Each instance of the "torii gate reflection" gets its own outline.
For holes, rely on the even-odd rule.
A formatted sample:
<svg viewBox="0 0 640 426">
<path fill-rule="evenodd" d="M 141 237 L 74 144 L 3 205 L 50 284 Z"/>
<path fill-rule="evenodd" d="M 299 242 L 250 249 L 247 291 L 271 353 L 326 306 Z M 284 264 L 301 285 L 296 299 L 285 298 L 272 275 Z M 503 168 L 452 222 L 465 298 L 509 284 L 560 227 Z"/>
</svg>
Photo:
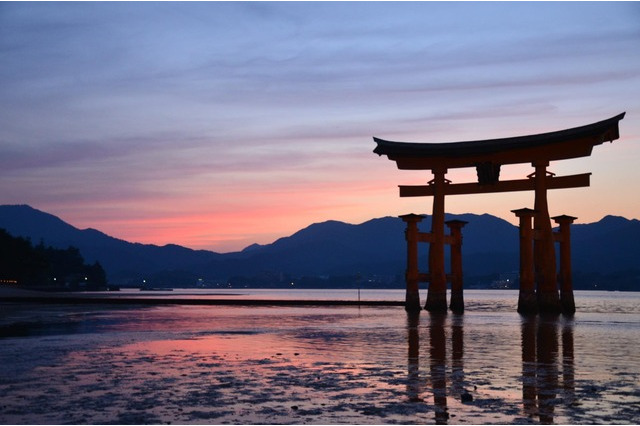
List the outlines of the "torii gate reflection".
<svg viewBox="0 0 640 426">
<path fill-rule="evenodd" d="M 563 405 L 570 407 L 575 399 L 574 337 L 572 319 L 561 320 L 555 315 L 542 315 L 538 317 L 522 317 L 521 332 L 522 366 L 521 374 L 522 392 L 522 414 L 531 418 L 538 417 L 541 423 L 547 424 L 553 423 L 558 393 L 562 394 Z M 420 373 L 420 345 L 421 319 L 418 312 L 409 312 L 407 326 L 408 355 L 407 360 L 407 395 L 410 402 L 418 403 L 423 402 L 421 396 L 425 391 L 432 394 L 434 409 L 434 419 L 436 424 L 447 424 L 451 416 L 447 401 L 452 398 L 463 403 L 472 403 L 473 398 L 482 398 L 483 389 L 472 389 L 473 385 L 465 379 L 464 362 L 464 317 L 458 314 L 449 319 L 441 313 L 430 313 L 428 321 L 429 362 L 429 374 L 424 378 Z M 494 403 L 506 407 L 506 401 Z M 562 388 L 559 384 L 562 376 Z M 451 346 L 448 351 L 449 341 Z"/>
<path fill-rule="evenodd" d="M 463 312 L 461 255 L 458 249 L 462 243 L 461 229 L 464 223 L 450 224 L 450 235 L 445 234 L 445 195 L 473 194 L 531 190 L 535 192 L 534 209 L 521 209 L 512 211 L 520 218 L 520 292 L 518 311 L 524 314 L 543 312 L 574 314 L 575 308 L 571 287 L 570 246 L 568 226 L 575 218 L 563 215 L 554 218 L 560 225 L 560 234 L 554 237 L 547 199 L 547 190 L 590 186 L 590 173 L 558 177 L 546 169 L 552 161 L 590 156 L 594 146 L 619 138 L 618 123 L 624 118 L 624 112 L 612 118 L 588 125 L 549 133 L 491 140 L 445 143 L 393 142 L 374 137 L 377 144 L 374 153 L 385 155 L 403 170 L 430 170 L 434 178 L 427 185 L 411 186 L 400 186 L 400 197 L 433 196 L 432 224 L 430 233 L 419 233 L 417 225 L 422 216 L 412 214 L 400 216 L 407 224 L 407 266 L 406 277 L 407 291 L 405 308 L 409 311 L 420 311 L 418 282 L 430 282 L 425 309 L 432 312 L 447 312 L 446 287 L 448 281 L 452 282 L 451 311 Z M 501 165 L 530 163 L 535 170 L 525 180 L 499 180 Z M 445 176 L 449 169 L 476 167 L 478 182 L 453 184 Z M 429 242 L 429 273 L 423 274 L 418 271 L 417 242 Z M 561 242 L 561 262 L 562 300 L 558 296 L 555 246 L 556 240 Z M 445 271 L 445 244 L 452 245 L 452 271 L 448 277 Z"/>
</svg>

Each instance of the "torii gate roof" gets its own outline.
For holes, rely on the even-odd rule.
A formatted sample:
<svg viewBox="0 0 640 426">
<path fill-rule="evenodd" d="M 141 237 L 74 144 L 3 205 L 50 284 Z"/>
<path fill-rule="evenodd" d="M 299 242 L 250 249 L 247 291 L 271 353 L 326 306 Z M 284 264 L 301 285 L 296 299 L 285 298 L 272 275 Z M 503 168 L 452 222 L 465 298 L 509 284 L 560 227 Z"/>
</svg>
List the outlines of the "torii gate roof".
<svg viewBox="0 0 640 426">
<path fill-rule="evenodd" d="M 551 161 L 590 156 L 593 146 L 618 139 L 619 135 L 618 123 L 627 114 L 623 113 L 608 119 L 584 126 L 546 133 L 506 138 L 448 143 L 424 143 L 387 141 L 376 137 L 373 138 L 377 145 L 373 152 L 382 155 L 386 155 L 391 160 L 396 162 L 399 169 L 418 170 L 422 169 L 475 167 L 481 164 L 489 163 L 494 165 L 528 163 L 540 161 Z"/>
</svg>

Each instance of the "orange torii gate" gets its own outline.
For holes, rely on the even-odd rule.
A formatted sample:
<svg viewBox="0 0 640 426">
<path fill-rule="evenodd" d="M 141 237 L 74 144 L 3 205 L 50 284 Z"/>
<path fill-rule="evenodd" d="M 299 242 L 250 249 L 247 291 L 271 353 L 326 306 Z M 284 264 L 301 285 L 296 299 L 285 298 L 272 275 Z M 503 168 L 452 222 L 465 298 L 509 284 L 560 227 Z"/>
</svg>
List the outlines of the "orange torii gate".
<svg viewBox="0 0 640 426">
<path fill-rule="evenodd" d="M 425 310 L 437 312 L 447 312 L 446 291 L 447 280 L 452 282 L 451 310 L 462 313 L 462 268 L 459 248 L 462 242 L 461 231 L 464 222 L 449 224 L 451 235 L 445 235 L 445 212 L 444 201 L 446 195 L 473 194 L 531 190 L 535 192 L 534 209 L 513 210 L 520 220 L 520 289 L 518 313 L 551 312 L 573 314 L 575 310 L 571 285 L 569 226 L 575 218 L 568 216 L 553 217 L 560 226 L 558 234 L 553 234 L 547 199 L 547 190 L 589 186 L 591 173 L 563 176 L 558 176 L 546 170 L 551 161 L 590 156 L 594 146 L 619 138 L 618 123 L 625 117 L 623 113 L 612 118 L 584 126 L 548 133 L 499 139 L 446 143 L 421 143 L 388 141 L 374 137 L 377 146 L 373 152 L 396 162 L 398 169 L 409 170 L 430 170 L 434 178 L 426 185 L 400 186 L 400 197 L 434 196 L 431 233 L 421 233 L 416 229 L 421 216 L 412 214 L 401 216 L 407 224 L 407 286 L 406 309 L 412 311 L 420 309 L 418 286 L 419 281 L 429 281 L 429 286 Z M 524 179 L 500 181 L 499 177 L 501 165 L 531 163 L 535 171 Z M 475 167 L 479 181 L 467 183 L 453 183 L 444 177 L 449 169 Z M 429 242 L 429 272 L 425 274 L 418 273 L 417 242 Z M 559 240 L 561 253 L 560 262 L 561 300 L 558 295 L 558 280 L 554 242 Z M 445 244 L 452 244 L 452 272 L 448 277 L 445 271 Z"/>
</svg>

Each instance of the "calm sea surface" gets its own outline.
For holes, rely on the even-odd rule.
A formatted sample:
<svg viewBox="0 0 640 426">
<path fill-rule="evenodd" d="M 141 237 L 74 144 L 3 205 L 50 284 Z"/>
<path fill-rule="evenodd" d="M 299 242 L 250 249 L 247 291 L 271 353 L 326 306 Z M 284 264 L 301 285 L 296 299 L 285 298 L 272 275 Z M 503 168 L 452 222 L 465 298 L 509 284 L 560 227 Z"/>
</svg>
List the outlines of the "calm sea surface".
<svg viewBox="0 0 640 426">
<path fill-rule="evenodd" d="M 560 317 L 525 319 L 516 313 L 517 291 L 465 291 L 465 315 L 430 315 L 427 311 L 411 317 L 400 307 L 272 307 L 210 306 L 20 305 L 0 302 L 0 424 L 139 424 L 143 423 L 214 424 L 307 424 L 434 424 L 514 424 L 636 424 L 640 422 L 640 293 L 612 292 L 575 292 L 577 314 L 571 319 Z M 282 299 L 404 300 L 403 290 L 339 290 L 287 291 L 249 290 L 149 292 L 150 297 L 210 297 Z"/>
</svg>

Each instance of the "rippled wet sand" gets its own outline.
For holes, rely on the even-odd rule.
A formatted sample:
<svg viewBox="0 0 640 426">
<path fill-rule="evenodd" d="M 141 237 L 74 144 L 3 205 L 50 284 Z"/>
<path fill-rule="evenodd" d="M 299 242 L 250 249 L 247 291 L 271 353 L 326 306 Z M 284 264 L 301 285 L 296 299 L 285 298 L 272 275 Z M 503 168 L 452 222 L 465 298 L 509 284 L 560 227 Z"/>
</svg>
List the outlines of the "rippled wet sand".
<svg viewBox="0 0 640 426">
<path fill-rule="evenodd" d="M 469 311 L 462 316 L 433 316 L 423 311 L 418 317 L 408 317 L 402 308 L 312 308 L 172 307 L 112 309 L 108 307 L 93 309 L 50 306 L 36 314 L 14 306 L 13 316 L 22 320 L 23 328 L 5 328 L 5 337 L 0 340 L 0 422 L 4 424 L 117 424 L 164 423 L 197 424 L 209 423 L 314 424 L 447 423 L 451 424 L 508 423 L 639 423 L 640 415 L 640 364 L 636 352 L 640 342 L 637 316 L 585 314 L 569 321 L 562 318 L 525 320 L 513 312 Z"/>
</svg>

